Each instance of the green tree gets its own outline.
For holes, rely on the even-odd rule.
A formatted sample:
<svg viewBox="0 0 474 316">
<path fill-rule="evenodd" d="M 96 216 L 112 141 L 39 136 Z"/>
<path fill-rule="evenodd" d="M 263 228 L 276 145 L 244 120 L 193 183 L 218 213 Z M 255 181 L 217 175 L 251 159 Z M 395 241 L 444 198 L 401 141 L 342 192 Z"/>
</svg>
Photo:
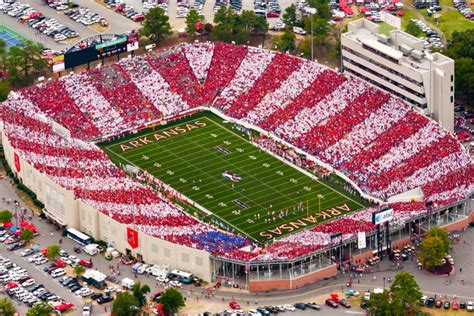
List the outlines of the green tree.
<svg viewBox="0 0 474 316">
<path fill-rule="evenodd" d="M 405 312 L 404 315 L 412 315 L 416 313 L 419 309 L 419 302 L 422 296 L 419 285 L 417 283 L 412 273 L 406 272 L 397 273 L 393 282 L 390 287 L 390 294 L 392 302 L 392 311 L 396 314 Z"/>
<path fill-rule="evenodd" d="M 26 316 L 49 316 L 51 315 L 53 311 L 52 307 L 47 304 L 44 302 L 34 306 L 27 311 Z"/>
<path fill-rule="evenodd" d="M 83 266 L 79 265 L 78 265 L 74 267 L 74 272 L 75 276 L 79 278 L 81 275 L 85 273 L 85 268 Z"/>
<path fill-rule="evenodd" d="M 147 284 L 142 285 L 140 284 L 142 283 L 138 282 L 134 284 L 132 288 L 132 292 L 133 296 L 137 299 L 138 302 L 140 307 L 143 307 L 146 303 L 146 294 L 150 293 L 151 289 L 150 288 Z"/>
<path fill-rule="evenodd" d="M 295 43 L 296 35 L 289 30 L 287 30 L 281 35 L 274 35 L 273 38 L 273 48 L 279 51 L 285 52 L 290 51 L 295 49 Z"/>
<path fill-rule="evenodd" d="M 29 70 L 32 69 L 35 74 L 38 74 L 45 69 L 48 64 L 48 62 L 43 58 L 42 53 L 44 49 L 43 45 L 40 43 L 35 43 L 31 41 L 24 41 L 19 45 L 10 47 L 7 54 L 7 65 L 10 73 L 15 71 L 13 70 L 17 70 L 23 73 L 24 77 L 29 74 Z"/>
<path fill-rule="evenodd" d="M 0 211 L 0 223 L 12 222 L 11 221 L 13 216 L 11 212 L 7 210 L 4 210 Z"/>
<path fill-rule="evenodd" d="M 452 35 L 452 39 L 447 49 L 444 53 L 451 58 L 455 60 L 455 76 L 456 98 L 467 105 L 474 105 L 474 29 L 462 32 L 454 32 Z"/>
<path fill-rule="evenodd" d="M 431 269 L 435 267 L 440 265 L 440 261 L 445 257 L 444 244 L 440 237 L 434 236 L 424 237 L 421 247 L 420 251 L 418 253 L 419 260 L 422 262 L 427 269 Z"/>
<path fill-rule="evenodd" d="M 177 290 L 173 288 L 168 288 L 162 295 L 160 299 L 160 302 L 163 306 L 164 311 L 168 312 L 169 313 L 176 313 L 180 310 L 179 309 L 185 306 L 185 303 L 182 294 Z"/>
<path fill-rule="evenodd" d="M 442 240 L 443 244 L 443 251 L 447 254 L 449 251 L 451 245 L 451 241 L 449 238 L 447 229 L 438 227 L 431 227 L 427 232 L 426 237 L 438 237 Z"/>
<path fill-rule="evenodd" d="M 159 8 L 151 8 L 145 16 L 144 26 L 140 31 L 141 34 L 151 39 L 154 43 L 158 44 L 166 37 L 172 34 L 171 27 L 169 21 L 169 17 L 165 13 L 163 9 Z"/>
<path fill-rule="evenodd" d="M 371 293 L 371 295 L 370 299 L 367 304 L 367 312 L 371 315 L 377 316 L 380 315 L 390 315 L 391 308 L 390 297 L 388 291 L 384 291 L 383 293 Z"/>
<path fill-rule="evenodd" d="M 21 234 L 20 233 L 20 237 L 19 235 L 20 240 L 28 242 L 32 240 L 34 237 L 33 231 L 31 229 L 27 228 L 25 228 Z"/>
<path fill-rule="evenodd" d="M 47 247 L 46 257 L 49 259 L 53 260 L 58 257 L 59 257 L 61 248 L 57 245 L 51 245 Z"/>
<path fill-rule="evenodd" d="M 303 24 L 302 20 L 298 18 L 297 9 L 296 5 L 294 4 L 291 5 L 285 9 L 285 13 L 283 15 L 282 21 L 289 27 L 297 26 L 298 27 L 303 27 Z"/>
<path fill-rule="evenodd" d="M 1 72 L 5 71 L 6 67 L 7 49 L 7 47 L 5 41 L 2 39 L 0 39 L 0 57 L 2 64 Z"/>
<path fill-rule="evenodd" d="M 419 28 L 417 24 L 411 21 L 407 24 L 407 25 L 405 29 L 406 32 L 416 37 L 419 37 L 422 33 L 421 29 Z"/>
<path fill-rule="evenodd" d="M 11 90 L 9 82 L 6 80 L 4 80 L 0 82 L 0 102 L 6 100 Z"/>
<path fill-rule="evenodd" d="M 16 309 L 12 301 L 8 298 L 4 297 L 5 298 L 0 298 L 0 315 L 3 316 L 12 316 L 16 313 Z"/>
<path fill-rule="evenodd" d="M 309 7 L 315 8 L 317 11 L 317 15 L 318 17 L 327 21 L 331 18 L 331 13 L 328 2 L 327 0 L 308 0 L 308 3 Z"/>
<path fill-rule="evenodd" d="M 197 33 L 198 31 L 196 27 L 197 23 L 202 23 L 204 19 L 203 18 L 195 9 L 191 9 L 187 14 L 185 24 L 186 22 L 186 33 L 189 35 L 194 37 Z"/>
<path fill-rule="evenodd" d="M 244 10 L 240 15 L 234 13 L 231 7 L 221 6 L 214 17 L 215 26 L 211 33 L 211 41 L 235 42 L 237 44 L 243 44 L 248 42 L 251 34 L 264 35 L 268 32 L 268 23 L 264 17 L 257 17 L 253 11 Z"/>
<path fill-rule="evenodd" d="M 327 20 L 322 18 L 318 17 L 318 15 L 312 15 L 304 20 L 305 31 L 306 31 L 308 35 L 313 35 L 314 40 L 314 44 L 324 44 L 325 40 L 326 40 L 330 30 L 330 28 Z M 313 23 L 311 25 L 311 21 L 312 19 Z"/>
<path fill-rule="evenodd" d="M 120 292 L 117 296 L 112 305 L 112 310 L 111 312 L 113 316 L 134 316 L 139 315 L 140 311 L 139 304 L 137 300 L 133 295 L 128 292 Z"/>
</svg>

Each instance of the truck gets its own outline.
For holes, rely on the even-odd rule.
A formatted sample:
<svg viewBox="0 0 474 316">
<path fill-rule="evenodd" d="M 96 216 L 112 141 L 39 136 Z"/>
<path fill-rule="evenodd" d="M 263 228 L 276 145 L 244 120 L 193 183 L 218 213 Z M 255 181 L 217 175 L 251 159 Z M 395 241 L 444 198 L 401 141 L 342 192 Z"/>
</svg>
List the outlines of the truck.
<svg viewBox="0 0 474 316">
<path fill-rule="evenodd" d="M 135 285 L 135 281 L 129 278 L 124 278 L 121 283 L 123 288 L 129 290 L 131 290 L 134 285 Z"/>
<path fill-rule="evenodd" d="M 93 256 L 99 253 L 102 249 L 98 244 L 89 244 L 85 246 L 84 245 L 83 250 L 84 252 L 92 256 Z"/>
<path fill-rule="evenodd" d="M 151 274 L 156 277 L 166 278 L 169 272 L 169 267 L 165 265 L 160 265 L 162 266 L 157 265 L 153 265 L 153 266 L 149 268 L 148 273 Z"/>
</svg>

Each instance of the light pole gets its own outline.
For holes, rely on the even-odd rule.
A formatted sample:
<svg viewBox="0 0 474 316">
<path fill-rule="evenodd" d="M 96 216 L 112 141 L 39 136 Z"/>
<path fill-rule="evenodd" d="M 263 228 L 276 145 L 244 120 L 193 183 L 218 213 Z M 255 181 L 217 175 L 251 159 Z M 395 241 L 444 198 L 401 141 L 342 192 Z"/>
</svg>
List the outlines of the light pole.
<svg viewBox="0 0 474 316">
<path fill-rule="evenodd" d="M 310 14 L 311 24 L 311 61 L 315 60 L 314 59 L 314 48 L 313 25 L 313 15 L 317 13 L 317 8 L 307 7 L 305 8 L 305 12 Z"/>
<path fill-rule="evenodd" d="M 385 285 L 386 277 L 383 277 L 383 288 L 385 291 Z"/>
</svg>

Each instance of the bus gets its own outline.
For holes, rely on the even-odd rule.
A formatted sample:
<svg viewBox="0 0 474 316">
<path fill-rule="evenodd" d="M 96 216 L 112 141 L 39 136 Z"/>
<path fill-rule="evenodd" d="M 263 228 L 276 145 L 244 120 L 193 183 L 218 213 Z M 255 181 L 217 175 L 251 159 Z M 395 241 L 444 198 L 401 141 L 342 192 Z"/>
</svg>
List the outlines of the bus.
<svg viewBox="0 0 474 316">
<path fill-rule="evenodd" d="M 180 282 L 185 284 L 189 284 L 192 283 L 194 277 L 192 273 L 190 273 L 178 270 L 173 270 L 169 273 L 168 278 L 171 280 L 176 280 Z"/>
<path fill-rule="evenodd" d="M 84 246 L 89 244 L 93 242 L 92 238 L 77 230 L 73 228 L 69 228 L 66 232 L 66 236 L 71 239 L 75 241 Z"/>
</svg>

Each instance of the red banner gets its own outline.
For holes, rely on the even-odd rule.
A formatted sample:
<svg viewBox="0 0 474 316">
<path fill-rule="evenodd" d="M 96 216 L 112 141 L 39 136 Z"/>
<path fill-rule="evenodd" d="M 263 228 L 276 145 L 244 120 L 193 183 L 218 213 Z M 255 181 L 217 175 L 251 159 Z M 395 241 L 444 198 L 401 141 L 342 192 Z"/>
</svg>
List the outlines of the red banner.
<svg viewBox="0 0 474 316">
<path fill-rule="evenodd" d="M 14 153 L 14 161 L 15 167 L 18 173 L 19 171 L 20 173 L 21 168 L 20 167 L 20 160 L 18 155 L 16 154 L 18 153 Z"/>
<path fill-rule="evenodd" d="M 127 227 L 127 239 L 130 246 L 134 249 L 138 247 L 138 232 L 135 230 L 131 228 Z"/>
</svg>

